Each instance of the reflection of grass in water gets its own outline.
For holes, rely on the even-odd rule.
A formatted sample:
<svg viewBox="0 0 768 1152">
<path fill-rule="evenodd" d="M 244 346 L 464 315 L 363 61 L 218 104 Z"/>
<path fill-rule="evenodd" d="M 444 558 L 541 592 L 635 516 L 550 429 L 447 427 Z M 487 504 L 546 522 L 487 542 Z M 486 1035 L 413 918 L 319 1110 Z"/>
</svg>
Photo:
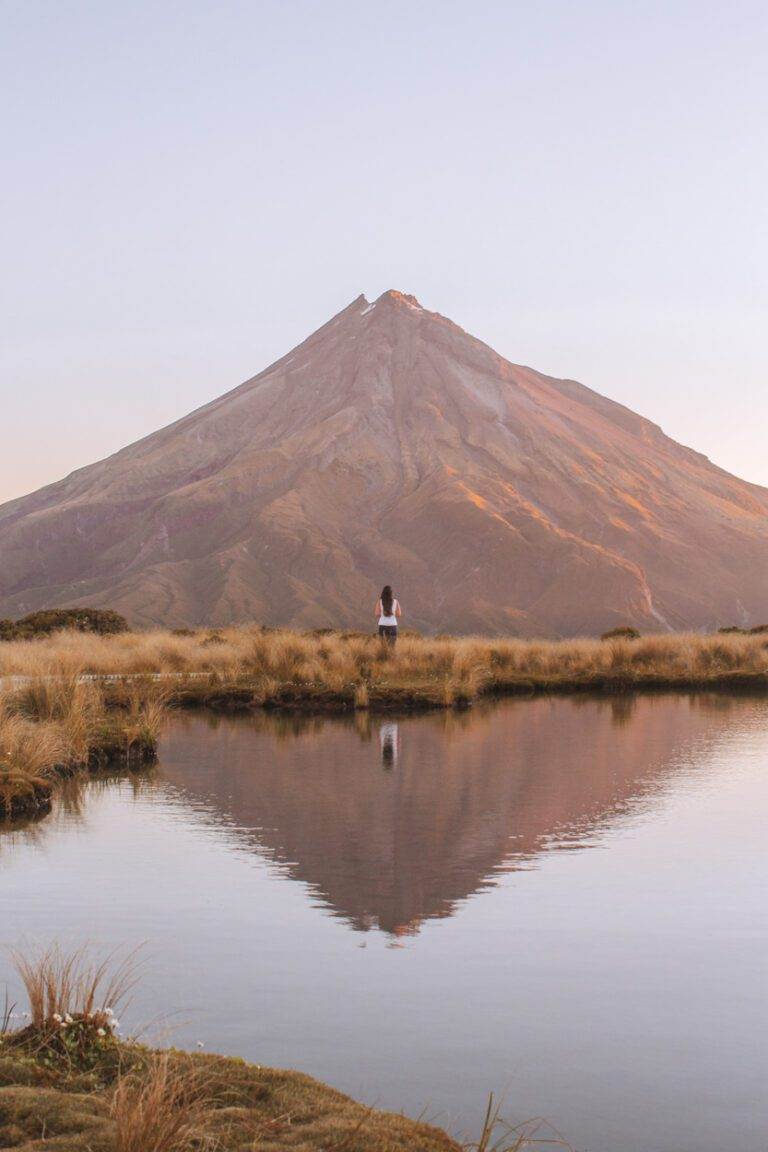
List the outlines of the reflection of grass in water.
<svg viewBox="0 0 768 1152">
<path fill-rule="evenodd" d="M 248 722 L 253 732 L 266 733 L 280 741 L 289 741 L 296 737 L 318 734 L 323 730 L 328 719 L 327 714 L 292 711 L 266 711 L 258 710 L 248 714 Z M 216 732 L 227 722 L 228 714 L 208 708 L 195 709 L 193 714 L 177 711 L 174 718 L 176 727 L 190 729 L 202 722 L 208 730 Z M 335 724 L 358 723 L 365 718 L 366 713 L 342 713 L 332 718 Z M 241 718 L 244 713 L 237 713 Z"/>
<path fill-rule="evenodd" d="M 157 773 L 152 765 L 140 773 L 128 773 L 103 770 L 86 776 L 80 775 L 64 780 L 56 795 L 56 809 L 73 822 L 80 822 L 83 818 L 87 798 L 122 790 L 128 788 L 134 800 L 151 793 L 157 788 Z"/>
<path fill-rule="evenodd" d="M 94 773 L 76 775 L 62 779 L 53 797 L 52 808 L 45 807 L 14 819 L 0 821 L 0 854 L 4 848 L 12 848 L 16 843 L 41 844 L 45 833 L 45 826 L 51 811 L 65 818 L 71 825 L 84 822 L 86 804 L 89 797 L 127 788 L 135 799 L 145 796 L 157 788 L 158 780 L 154 767 L 150 765 L 140 773 L 101 770 Z"/>
</svg>

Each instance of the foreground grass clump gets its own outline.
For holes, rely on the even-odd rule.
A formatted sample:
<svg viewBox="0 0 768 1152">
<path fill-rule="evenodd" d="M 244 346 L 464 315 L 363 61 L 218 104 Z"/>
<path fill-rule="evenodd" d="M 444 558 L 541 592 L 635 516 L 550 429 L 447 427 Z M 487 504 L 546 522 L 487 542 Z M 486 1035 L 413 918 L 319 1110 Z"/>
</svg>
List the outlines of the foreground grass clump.
<svg viewBox="0 0 768 1152">
<path fill-rule="evenodd" d="M 363 633 L 275 631 L 246 626 L 187 634 L 159 631 L 106 636 L 61 632 L 42 639 L 0 644 L 0 677 L 64 678 L 78 674 L 118 678 L 105 688 L 109 702 L 127 707 L 130 677 L 152 677 L 167 688 L 171 702 L 232 707 L 259 707 L 312 709 L 369 708 L 373 710 L 465 706 L 485 694 L 589 689 L 611 691 L 645 688 L 768 687 L 768 638 L 762 633 L 712 634 L 614 635 L 605 639 L 538 640 L 401 636 L 394 651 L 381 646 L 377 638 Z"/>
<path fill-rule="evenodd" d="M 121 1047 L 118 1073 L 98 1087 L 93 1075 L 62 1068 L 54 1070 L 0 1042 L 0 1146 L 23 1152 L 211 1152 L 272 1152 L 279 1149 L 313 1152 L 460 1152 L 460 1146 L 439 1129 L 393 1114 L 371 1110 L 300 1073 L 255 1067 L 239 1060 L 175 1052 L 163 1055 L 133 1046 Z"/>
<path fill-rule="evenodd" d="M 114 1123 L 114 1140 L 116 1152 L 170 1152 L 200 1146 L 212 1086 L 203 1069 L 186 1066 L 170 1053 L 155 1053 L 133 1065 L 132 1070 L 118 1077 L 110 1105 L 110 1116 Z M 203 1138 L 210 1147 L 213 1142 Z"/>
<path fill-rule="evenodd" d="M 49 804 L 52 788 L 50 774 L 56 764 L 63 763 L 66 755 L 66 745 L 63 734 L 56 725 L 34 723 L 9 711 L 4 702 L 0 701 L 0 817 L 11 816 L 44 808 Z"/>
<path fill-rule="evenodd" d="M 14 1031 L 10 1014 L 0 1021 L 0 1147 L 26 1152 L 270 1152 L 280 1149 L 311 1152 L 460 1152 L 459 1146 L 438 1128 L 368 1108 L 302 1074 L 257 1067 L 238 1060 L 176 1052 L 157 1052 L 118 1039 L 115 1012 L 134 981 L 135 969 L 130 958 L 112 971 L 109 962 L 97 963 L 83 950 L 69 957 L 54 947 L 33 958 L 17 957 L 17 965 L 29 997 L 29 1023 Z"/>
<path fill-rule="evenodd" d="M 146 695 L 134 684 L 125 694 L 120 708 L 108 709 L 101 685 L 71 674 L 65 676 L 37 678 L 7 688 L 0 698 L 0 819 L 23 817 L 44 811 L 48 807 L 55 782 L 78 771 L 93 770 L 113 764 L 138 767 L 154 759 L 164 703 L 156 688 Z"/>
<path fill-rule="evenodd" d="M 84 947 L 68 955 L 55 945 L 33 955 L 12 952 L 12 958 L 27 995 L 29 1009 L 23 1018 L 29 1022 L 19 1030 L 9 1032 L 10 1011 L 7 1015 L 5 1031 L 5 1052 L 18 1050 L 25 1055 L 31 1055 L 41 1065 L 55 1069 L 61 1065 L 82 1072 L 89 1070 L 103 1071 L 109 1061 L 117 1067 L 118 1014 L 136 982 L 136 954 L 130 954 L 118 963 L 113 955 L 97 961 Z"/>
</svg>

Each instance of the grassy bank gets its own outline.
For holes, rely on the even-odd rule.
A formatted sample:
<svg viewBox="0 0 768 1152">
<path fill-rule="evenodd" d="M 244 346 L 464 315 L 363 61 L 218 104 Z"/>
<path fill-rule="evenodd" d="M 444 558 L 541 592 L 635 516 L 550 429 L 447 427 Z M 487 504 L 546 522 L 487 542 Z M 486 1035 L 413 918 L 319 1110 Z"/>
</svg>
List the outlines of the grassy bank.
<svg viewBox="0 0 768 1152">
<path fill-rule="evenodd" d="M 6 689 L 0 697 L 0 820 L 9 820 L 31 817 L 48 809 L 56 782 L 79 772 L 93 771 L 112 766 L 141 767 L 154 759 L 164 703 L 156 689 L 149 695 L 139 684 L 124 690 L 118 707 L 108 707 L 102 685 L 84 681 L 72 674 L 51 679 L 37 679 Z"/>
<path fill-rule="evenodd" d="M 26 1152 L 256 1152 L 290 1149 L 296 1152 L 459 1152 L 460 1147 L 442 1131 L 397 1115 L 370 1110 L 317 1081 L 296 1072 L 257 1067 L 235 1059 L 178 1053 L 166 1055 L 130 1046 L 117 1046 L 85 1073 L 60 1062 L 46 1063 L 36 1056 L 32 1036 L 27 1046 L 0 1042 L 0 1147 Z M 168 1109 L 186 1100 L 184 1120 L 168 1114 Z"/>
<path fill-rule="evenodd" d="M 15 1027 L 17 1016 L 0 1012 L 0 1147 L 25 1152 L 270 1152 L 280 1149 L 311 1152 L 460 1152 L 460 1146 L 438 1128 L 366 1107 L 302 1074 L 250 1065 L 240 1060 L 174 1051 L 163 1053 L 120 1040 L 116 1013 L 132 981 L 130 965 L 114 970 L 90 960 L 86 951 L 67 957 L 54 948 L 31 960 L 22 958 L 18 964 L 28 994 L 29 1008 L 22 1027 Z M 524 1147 L 517 1138 L 504 1147 Z"/>
<path fill-rule="evenodd" d="M 764 634 L 678 634 L 604 640 L 582 639 L 552 642 L 503 639 L 401 636 L 394 652 L 382 647 L 374 636 L 352 633 L 304 633 L 246 627 L 184 634 L 161 631 L 105 636 L 60 632 L 45 639 L 0 643 L 0 676 L 69 677 L 80 674 L 125 677 L 160 676 L 173 702 L 228 707 L 262 707 L 322 710 L 365 708 L 376 710 L 464 706 L 485 695 L 553 691 L 747 687 L 761 689 L 768 686 L 768 637 Z M 118 684 L 108 689 L 108 700 L 123 702 L 127 688 Z"/>
</svg>

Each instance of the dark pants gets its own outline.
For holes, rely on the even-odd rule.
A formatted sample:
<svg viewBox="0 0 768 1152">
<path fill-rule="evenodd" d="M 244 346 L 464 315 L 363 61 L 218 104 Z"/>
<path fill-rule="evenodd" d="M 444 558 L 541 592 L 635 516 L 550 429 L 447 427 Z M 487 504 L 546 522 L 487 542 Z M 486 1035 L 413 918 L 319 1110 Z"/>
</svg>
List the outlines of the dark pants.
<svg viewBox="0 0 768 1152">
<path fill-rule="evenodd" d="M 394 647 L 396 643 L 398 630 L 396 625 L 379 625 L 378 630 L 379 636 L 387 642 L 390 647 Z"/>
</svg>

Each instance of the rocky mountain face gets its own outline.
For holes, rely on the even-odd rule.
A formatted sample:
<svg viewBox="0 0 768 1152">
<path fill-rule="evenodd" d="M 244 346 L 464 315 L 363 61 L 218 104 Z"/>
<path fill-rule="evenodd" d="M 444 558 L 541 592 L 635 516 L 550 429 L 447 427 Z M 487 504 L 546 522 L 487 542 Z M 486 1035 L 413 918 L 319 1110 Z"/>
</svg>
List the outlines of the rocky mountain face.
<svg viewBox="0 0 768 1152">
<path fill-rule="evenodd" d="M 361 295 L 292 352 L 238 388 L 145 439 L 44 489 L 0 507 L 0 616 L 17 616 L 41 607 L 89 605 L 117 609 L 138 626 L 259 621 L 268 625 L 369 627 L 380 585 L 392 582 L 404 606 L 404 623 L 429 631 L 568 635 L 594 633 L 623 622 L 658 631 L 768 621 L 768 490 L 740 481 L 664 435 L 660 427 L 573 381 L 557 380 L 509 362 L 442 316 L 425 310 L 414 298 L 391 290 L 371 304 Z"/>
</svg>

